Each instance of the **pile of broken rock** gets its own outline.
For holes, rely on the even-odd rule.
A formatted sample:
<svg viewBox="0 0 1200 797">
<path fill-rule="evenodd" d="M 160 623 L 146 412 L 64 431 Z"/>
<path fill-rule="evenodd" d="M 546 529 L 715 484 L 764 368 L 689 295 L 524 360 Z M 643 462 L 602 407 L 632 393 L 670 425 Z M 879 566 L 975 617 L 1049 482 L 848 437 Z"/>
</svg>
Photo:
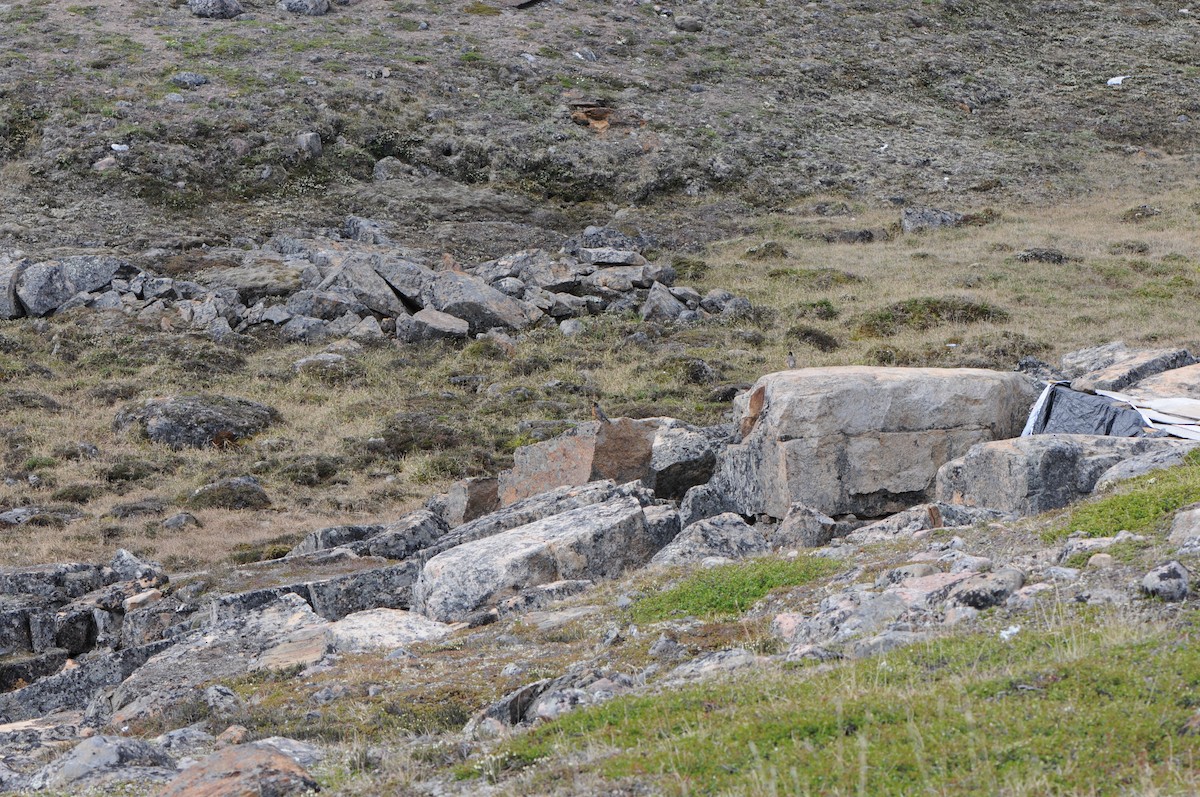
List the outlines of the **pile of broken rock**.
<svg viewBox="0 0 1200 797">
<path fill-rule="evenodd" d="M 166 793 L 186 795 L 194 783 L 219 782 L 239 770 L 303 787 L 318 749 L 283 738 L 226 747 L 207 730 L 188 725 L 147 742 L 111 734 L 200 698 L 220 718 L 239 698 L 220 682 L 260 670 L 319 669 L 343 654 L 396 651 L 493 622 L 582 611 L 550 606 L 565 597 L 584 602 L 592 586 L 642 568 L 715 564 L 774 553 L 795 556 L 804 547 L 845 564 L 812 605 L 771 602 L 761 607 L 787 651 L 773 658 L 795 660 L 868 656 L 910 643 L 993 609 L 1018 615 L 1042 600 L 1129 604 L 1144 594 L 1175 602 L 1189 597 L 1189 572 L 1176 560 L 1147 573 L 1132 573 L 1104 550 L 1131 538 L 1076 535 L 1049 548 L 1029 535 L 1003 533 L 1016 519 L 1067 505 L 1114 481 L 1180 463 L 1198 443 L 1171 438 L 1049 434 L 1019 437 L 1040 388 L 1026 373 L 979 370 L 847 367 L 795 370 L 765 375 L 735 402 L 738 422 L 703 429 L 669 418 L 592 422 L 518 452 L 513 469 L 496 477 L 464 480 L 417 512 L 377 525 L 340 526 L 314 531 L 283 559 L 243 566 L 223 580 L 196 578 L 177 588 L 159 568 L 122 552 L 108 565 L 71 564 L 0 570 L 0 723 L 0 788 L 79 788 L 113 778 L 176 779 Z M 603 649 L 638 630 L 613 628 L 594 658 L 557 677 L 532 682 L 478 713 L 466 730 L 476 736 L 553 717 L 657 680 L 667 684 L 771 661 L 741 647 L 697 656 L 664 633 L 650 653 L 672 667 L 627 674 L 606 669 Z M 1164 358 L 1166 373 L 1146 373 L 1146 354 L 1110 348 L 1101 367 L 1112 375 L 1125 363 L 1139 372 L 1122 389 L 1169 382 L 1178 394 L 1200 398 L 1200 367 L 1187 356 Z M 1200 505 L 1179 511 L 1169 541 L 1183 560 L 1200 550 Z M 44 764 L 50 750 L 81 739 L 73 751 Z"/>
<path fill-rule="evenodd" d="M 78 254 L 34 263 L 20 252 L 0 253 L 0 319 L 45 316 L 81 308 L 119 314 L 151 327 L 198 331 L 218 340 L 253 330 L 277 329 L 285 341 L 312 342 L 346 337 L 359 342 L 380 341 L 391 335 L 404 342 L 465 337 L 493 330 L 516 330 L 568 322 L 582 316 L 629 311 L 655 323 L 687 323 L 717 316 L 736 316 L 750 311 L 749 301 L 717 289 L 702 297 L 695 289 L 676 285 L 673 267 L 651 263 L 639 252 L 641 242 L 610 228 L 590 227 L 555 254 L 532 249 L 469 267 L 446 261 L 436 271 L 424 263 L 425 255 L 394 244 L 369 220 L 350 216 L 342 230 L 320 237 L 275 236 L 258 249 L 207 249 L 194 263 L 199 270 L 191 280 L 160 276 L 108 254 Z"/>
</svg>

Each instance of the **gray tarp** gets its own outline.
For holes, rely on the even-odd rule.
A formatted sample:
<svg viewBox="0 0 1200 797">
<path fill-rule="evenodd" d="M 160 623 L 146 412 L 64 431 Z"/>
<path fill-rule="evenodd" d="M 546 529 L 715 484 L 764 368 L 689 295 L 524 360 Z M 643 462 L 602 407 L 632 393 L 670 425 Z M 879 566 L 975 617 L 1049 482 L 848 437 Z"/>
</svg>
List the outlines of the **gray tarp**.
<svg viewBox="0 0 1200 797">
<path fill-rule="evenodd" d="M 1023 435 L 1059 433 L 1134 437 L 1147 436 L 1146 425 L 1140 413 L 1127 404 L 1107 397 L 1074 391 L 1064 384 L 1050 384 L 1034 406 Z"/>
<path fill-rule="evenodd" d="M 1065 383 L 1050 383 L 1033 406 L 1022 435 L 1062 433 L 1134 437 L 1167 435 L 1200 441 L 1200 400 L 1185 398 L 1145 398 L 1100 390 L 1095 394 L 1074 391 Z"/>
</svg>

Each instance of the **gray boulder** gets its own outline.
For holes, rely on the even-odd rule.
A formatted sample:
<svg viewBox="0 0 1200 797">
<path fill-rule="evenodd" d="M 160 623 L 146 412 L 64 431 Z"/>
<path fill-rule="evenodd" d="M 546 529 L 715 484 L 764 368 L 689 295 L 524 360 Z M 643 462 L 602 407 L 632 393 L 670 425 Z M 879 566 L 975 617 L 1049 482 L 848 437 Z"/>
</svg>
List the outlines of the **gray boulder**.
<svg viewBox="0 0 1200 797">
<path fill-rule="evenodd" d="M 1160 349 L 1143 351 L 1126 351 L 1115 358 L 1112 362 L 1101 368 L 1087 372 L 1073 379 L 1071 385 L 1073 390 L 1085 392 L 1094 392 L 1098 390 L 1121 391 L 1138 382 L 1171 370 L 1197 364 L 1196 359 L 1185 349 Z"/>
<path fill-rule="evenodd" d="M 370 310 L 351 292 L 342 288 L 337 289 L 305 290 L 296 292 L 288 298 L 285 307 L 292 315 L 320 319 L 326 321 L 335 321 L 349 313 L 354 314 L 360 317 L 369 314 Z"/>
<path fill-rule="evenodd" d="M 1141 585 L 1142 591 L 1148 595 L 1170 602 L 1176 602 L 1184 600 L 1187 596 L 1189 591 L 1189 570 L 1177 561 L 1172 561 L 1150 571 L 1143 579 Z"/>
<path fill-rule="evenodd" d="M 425 556 L 432 556 L 460 545 L 487 537 L 576 509 L 595 505 L 630 495 L 629 491 L 609 480 L 588 483 L 581 486 L 565 486 L 534 495 L 459 526 L 424 552 Z"/>
<path fill-rule="evenodd" d="M 1123 438 L 1102 436 L 1050 434 L 987 442 L 972 447 L 964 456 L 946 463 L 937 473 L 937 501 L 990 508 L 1022 515 L 1033 515 L 1062 507 L 1091 494 L 1100 476 L 1124 459 L 1156 451 L 1195 447 L 1195 443 L 1165 439 Z"/>
<path fill-rule="evenodd" d="M 935 502 L 916 506 L 852 531 L 846 539 L 852 543 L 861 544 L 888 541 L 898 536 L 914 534 L 926 530 L 940 528 L 954 528 L 1016 519 L 1017 514 L 993 509 Z"/>
<path fill-rule="evenodd" d="M 762 376 L 752 390 L 735 399 L 742 441 L 723 450 L 710 486 L 724 497 L 726 508 L 746 516 L 764 514 L 781 519 L 795 502 L 832 516 L 850 514 L 875 518 L 931 499 L 938 467 L 981 442 L 1012 437 L 1021 431 L 1037 392 L 1024 374 L 971 369 L 838 367 L 787 370 Z"/>
<path fill-rule="evenodd" d="M 444 622 L 466 619 L 479 610 L 534 585 L 574 579 L 596 580 L 617 578 L 629 568 L 644 565 L 662 544 L 649 534 L 640 502 L 632 498 L 618 498 L 607 502 L 574 510 L 453 548 L 428 560 L 414 590 L 415 607 L 425 615 Z"/>
<path fill-rule="evenodd" d="M 361 256 L 348 258 L 329 272 L 317 287 L 317 291 L 335 291 L 349 294 L 370 310 L 385 316 L 396 316 L 407 315 L 408 309 L 392 287 L 375 269 L 373 259 Z"/>
<path fill-rule="evenodd" d="M 675 297 L 668 288 L 660 283 L 655 282 L 650 289 L 646 299 L 639 311 L 642 320 L 657 323 L 671 323 L 677 320 L 681 314 L 688 310 L 688 306 Z"/>
<path fill-rule="evenodd" d="M 964 215 L 953 211 L 931 208 L 918 208 L 904 208 L 901 217 L 901 227 L 904 233 L 921 232 L 934 229 L 960 226 L 964 220 Z"/>
<path fill-rule="evenodd" d="M 423 293 L 437 278 L 437 273 L 424 266 L 412 261 L 394 257 L 381 257 L 374 265 L 376 272 L 402 297 L 412 303 L 417 303 Z"/>
<path fill-rule="evenodd" d="M 188 499 L 188 505 L 194 508 L 218 508 L 236 510 L 252 510 L 268 508 L 271 504 L 269 496 L 256 479 L 250 476 L 225 479 L 207 484 L 194 491 Z"/>
<path fill-rule="evenodd" d="M 144 740 L 123 737 L 98 735 L 82 741 L 64 756 L 41 770 L 31 779 L 30 787 L 36 790 L 69 790 L 74 793 L 85 788 L 96 787 L 109 780 L 123 780 L 141 782 L 158 780 L 167 781 L 176 776 L 177 770 L 174 760 L 167 754 Z"/>
<path fill-rule="evenodd" d="M 21 270 L 15 281 L 15 292 L 28 316 L 45 316 L 65 304 L 78 294 L 97 291 L 110 285 L 115 277 L 122 276 L 128 277 L 137 273 L 137 269 L 125 261 L 108 256 L 73 256 L 57 261 L 48 261 L 29 265 Z"/>
<path fill-rule="evenodd" d="M 433 281 L 426 286 L 421 295 L 421 302 L 424 306 L 466 320 L 473 335 L 493 328 L 522 329 L 528 326 L 540 316 L 541 312 L 531 305 L 512 298 L 491 287 L 481 279 L 464 273 L 452 272 L 439 272 Z"/>
<path fill-rule="evenodd" d="M 0 254 L 0 320 L 10 320 L 24 316 L 24 308 L 18 298 L 17 287 L 21 277 L 30 264 L 29 260 L 20 257 L 15 258 L 7 254 Z"/>
<path fill-rule="evenodd" d="M 818 547 L 828 544 L 836 535 L 838 529 L 836 521 L 823 513 L 802 504 L 794 504 L 770 535 L 770 544 L 773 549 L 794 548 L 809 548 Z"/>
<path fill-rule="evenodd" d="M 651 565 L 670 566 L 701 562 L 706 558 L 715 557 L 738 560 L 769 552 L 770 544 L 760 530 L 747 524 L 740 516 L 732 513 L 726 513 L 700 521 L 686 527 L 668 544 L 651 559 Z"/>
<path fill-rule="evenodd" d="M 150 440 L 167 445 L 174 449 L 234 445 L 261 432 L 279 418 L 278 412 L 270 406 L 241 398 L 213 395 L 192 395 L 148 400 L 127 406 L 118 413 L 113 424 L 115 433 L 123 433 L 134 429 Z"/>
<path fill-rule="evenodd" d="M 407 343 L 417 343 L 432 340 L 446 340 L 465 339 L 470 332 L 470 325 L 467 321 L 450 314 L 428 308 L 424 308 L 411 316 L 401 315 L 396 318 L 396 338 Z"/>
<path fill-rule="evenodd" d="M 227 19 L 235 17 L 243 13 L 243 9 L 238 0 L 188 0 L 188 9 L 196 16 L 206 18 Z"/>
<path fill-rule="evenodd" d="M 319 16 L 328 13 L 331 7 L 328 0 L 278 0 L 277 7 L 288 12 L 296 14 L 312 16 Z"/>
</svg>

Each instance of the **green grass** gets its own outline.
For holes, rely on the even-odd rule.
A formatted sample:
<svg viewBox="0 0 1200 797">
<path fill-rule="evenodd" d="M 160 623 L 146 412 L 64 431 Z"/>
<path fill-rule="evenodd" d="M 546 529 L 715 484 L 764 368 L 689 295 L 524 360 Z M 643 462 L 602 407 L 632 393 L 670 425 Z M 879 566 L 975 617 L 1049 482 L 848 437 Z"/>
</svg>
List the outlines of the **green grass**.
<svg viewBox="0 0 1200 797">
<path fill-rule="evenodd" d="M 717 617 L 737 614 L 745 611 L 772 590 L 783 587 L 802 585 L 836 572 L 840 566 L 832 560 L 815 557 L 802 557 L 794 560 L 766 559 L 716 567 L 700 571 L 667 590 L 644 598 L 630 608 L 631 618 L 634 622 L 647 623 L 682 616 Z"/>
<path fill-rule="evenodd" d="M 1152 625 L 1136 625 L 1113 616 L 1088 625 L 1069 623 L 1024 630 L 1007 643 L 991 632 L 944 639 L 879 658 L 839 665 L 831 669 L 758 674 L 752 679 L 706 683 L 662 694 L 621 699 L 575 713 L 504 744 L 489 760 L 512 770 L 537 762 L 529 787 L 556 776 L 555 761 L 587 751 L 592 760 L 584 766 L 614 781 L 635 776 L 655 794 L 1068 794 L 1195 793 L 1200 738 L 1190 727 L 1200 703 L 1200 648 L 1194 640 Z M 460 777 L 480 772 L 480 767 L 463 766 Z"/>
<path fill-rule="evenodd" d="M 904 329 L 925 330 L 945 324 L 960 324 L 984 322 L 1003 322 L 1009 319 L 1008 312 L 991 304 L 953 297 L 938 298 L 930 297 L 920 297 L 899 302 L 864 316 L 855 331 L 860 337 L 888 337 Z"/>
<path fill-rule="evenodd" d="M 1117 494 L 1083 503 L 1070 510 L 1061 524 L 1057 524 L 1042 536 L 1050 541 L 1064 538 L 1072 532 L 1081 531 L 1092 537 L 1112 536 L 1122 530 L 1146 534 L 1164 530 L 1177 510 L 1192 503 L 1200 501 L 1200 449 L 1187 454 L 1183 465 L 1158 471 L 1133 479 L 1119 487 Z"/>
</svg>

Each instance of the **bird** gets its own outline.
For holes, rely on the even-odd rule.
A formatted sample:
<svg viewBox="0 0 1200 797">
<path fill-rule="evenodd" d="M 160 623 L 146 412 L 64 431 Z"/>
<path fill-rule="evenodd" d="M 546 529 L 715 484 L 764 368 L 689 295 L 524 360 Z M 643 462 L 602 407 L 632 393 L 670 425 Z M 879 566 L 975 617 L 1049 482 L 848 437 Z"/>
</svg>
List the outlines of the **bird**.
<svg viewBox="0 0 1200 797">
<path fill-rule="evenodd" d="M 796 359 L 793 352 L 789 351 L 786 360 L 786 364 L 788 369 L 796 369 Z"/>
<path fill-rule="evenodd" d="M 605 424 L 612 422 L 597 402 L 593 401 L 591 407 L 592 415 L 595 421 Z"/>
</svg>

